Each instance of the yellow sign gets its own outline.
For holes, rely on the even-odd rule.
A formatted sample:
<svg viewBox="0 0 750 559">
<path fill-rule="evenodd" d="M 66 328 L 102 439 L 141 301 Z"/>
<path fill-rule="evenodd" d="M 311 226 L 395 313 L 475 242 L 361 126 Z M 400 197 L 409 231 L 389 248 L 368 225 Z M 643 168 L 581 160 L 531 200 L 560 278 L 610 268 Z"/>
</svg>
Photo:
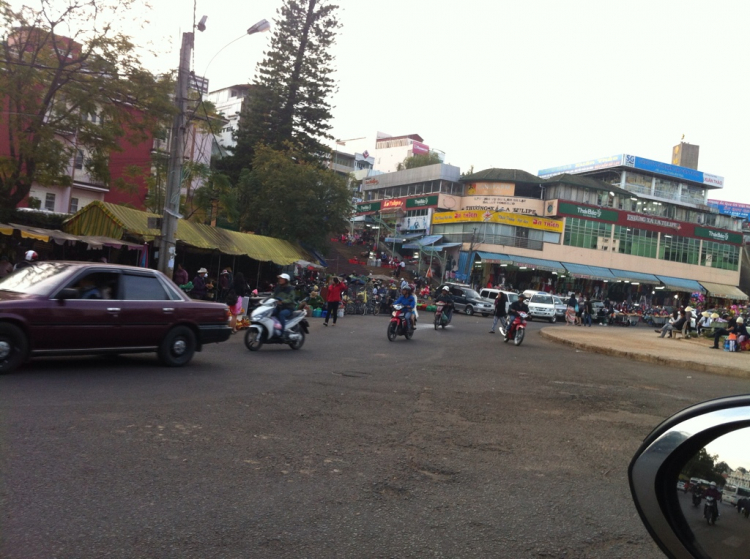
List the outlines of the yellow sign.
<svg viewBox="0 0 750 559">
<path fill-rule="evenodd" d="M 515 184 L 511 183 L 480 183 L 470 183 L 467 185 L 466 196 L 515 196 Z"/>
<path fill-rule="evenodd" d="M 502 212 L 483 211 L 476 211 L 462 210 L 464 211 L 444 212 L 437 212 L 433 214 L 432 225 L 440 224 L 474 222 L 497 223 L 533 229 L 562 233 L 563 229 L 563 221 L 554 219 Z"/>
</svg>

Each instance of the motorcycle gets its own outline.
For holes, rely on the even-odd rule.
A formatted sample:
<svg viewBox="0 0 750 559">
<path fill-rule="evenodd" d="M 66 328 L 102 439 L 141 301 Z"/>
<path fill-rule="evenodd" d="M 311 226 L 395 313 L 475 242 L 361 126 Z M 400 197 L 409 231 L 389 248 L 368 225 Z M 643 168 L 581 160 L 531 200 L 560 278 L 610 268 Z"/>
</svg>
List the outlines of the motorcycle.
<svg viewBox="0 0 750 559">
<path fill-rule="evenodd" d="M 443 302 L 437 302 L 436 307 L 434 322 L 434 327 L 436 331 L 440 327 L 445 328 L 450 322 L 453 316 L 444 310 L 446 304 Z"/>
<path fill-rule="evenodd" d="M 714 497 L 706 496 L 706 502 L 704 508 L 704 517 L 707 521 L 708 525 L 715 525 L 716 520 L 718 516 L 718 509 L 716 501 Z"/>
<path fill-rule="evenodd" d="M 251 315 L 251 323 L 246 332 L 244 342 L 249 351 L 257 351 L 265 344 L 286 344 L 296 351 L 304 345 L 305 336 L 309 331 L 309 324 L 305 318 L 306 314 L 304 311 L 294 311 L 286 322 L 286 326 L 283 332 L 281 324 L 277 317 L 273 316 L 274 311 L 278 303 L 275 299 L 267 298 L 260 302 Z"/>
<path fill-rule="evenodd" d="M 512 339 L 517 347 L 523 342 L 527 322 L 526 321 L 528 314 L 524 312 L 519 312 L 516 316 L 512 323 L 508 327 L 507 322 L 500 321 L 499 331 L 504 337 L 504 342 L 507 342 Z"/>
<path fill-rule="evenodd" d="M 406 317 L 406 311 L 403 305 L 393 305 L 392 317 L 388 327 L 387 336 L 389 341 L 394 341 L 397 336 L 403 335 L 408 341 L 413 336 L 413 331 L 408 325 Z"/>
<path fill-rule="evenodd" d="M 694 493 L 692 496 L 692 503 L 694 507 L 698 507 L 700 505 L 701 501 L 701 497 L 699 493 Z"/>
</svg>

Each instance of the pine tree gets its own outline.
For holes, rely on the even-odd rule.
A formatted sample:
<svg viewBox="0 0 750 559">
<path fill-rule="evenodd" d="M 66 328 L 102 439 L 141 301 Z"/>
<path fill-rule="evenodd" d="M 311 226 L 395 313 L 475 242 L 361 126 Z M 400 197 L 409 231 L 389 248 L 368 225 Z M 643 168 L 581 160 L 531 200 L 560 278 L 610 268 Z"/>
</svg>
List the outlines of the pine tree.
<svg viewBox="0 0 750 559">
<path fill-rule="evenodd" d="M 332 76 L 334 56 L 330 53 L 340 26 L 336 18 L 337 7 L 326 0 L 284 0 L 277 13 L 270 49 L 257 67 L 254 87 L 240 122 L 232 157 L 221 166 L 236 180 L 242 169 L 251 168 L 256 146 L 259 142 L 274 149 L 284 149 L 289 145 L 308 162 L 323 162 L 331 152 L 320 140 L 330 139 L 331 106 L 328 98 L 337 90 Z"/>
</svg>

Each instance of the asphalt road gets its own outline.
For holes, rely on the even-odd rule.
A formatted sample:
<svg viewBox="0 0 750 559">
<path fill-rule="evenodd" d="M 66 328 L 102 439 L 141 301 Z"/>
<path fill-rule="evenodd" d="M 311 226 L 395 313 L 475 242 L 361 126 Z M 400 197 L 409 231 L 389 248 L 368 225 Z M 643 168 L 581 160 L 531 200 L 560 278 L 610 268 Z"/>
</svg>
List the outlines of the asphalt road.
<svg viewBox="0 0 750 559">
<path fill-rule="evenodd" d="M 630 498 L 626 474 L 628 463 L 643 438 L 665 417 L 697 401 L 747 391 L 747 381 L 700 374 L 581 352 L 542 339 L 534 322 L 522 346 L 514 347 L 487 333 L 491 319 L 457 315 L 447 331 L 436 331 L 422 322 L 413 340 L 386 340 L 387 317 L 347 317 L 325 330 L 317 318 L 302 350 L 267 345 L 258 353 L 247 352 L 240 336 L 206 349 L 186 369 L 163 369 L 152 356 L 40 360 L 0 380 L 0 556 L 14 558 L 278 558 L 457 557 L 654 558 L 662 556 L 641 524 Z"/>
</svg>

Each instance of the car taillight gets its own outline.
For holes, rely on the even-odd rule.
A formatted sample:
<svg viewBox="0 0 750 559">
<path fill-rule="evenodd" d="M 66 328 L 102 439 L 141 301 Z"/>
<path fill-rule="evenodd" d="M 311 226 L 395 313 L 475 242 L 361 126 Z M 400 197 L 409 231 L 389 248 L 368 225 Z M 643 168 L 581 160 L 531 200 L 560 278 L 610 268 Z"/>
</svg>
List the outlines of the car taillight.
<svg viewBox="0 0 750 559">
<path fill-rule="evenodd" d="M 226 307 L 226 320 L 228 323 L 231 319 L 232 314 L 231 313 L 229 309 L 229 307 Z"/>
</svg>

